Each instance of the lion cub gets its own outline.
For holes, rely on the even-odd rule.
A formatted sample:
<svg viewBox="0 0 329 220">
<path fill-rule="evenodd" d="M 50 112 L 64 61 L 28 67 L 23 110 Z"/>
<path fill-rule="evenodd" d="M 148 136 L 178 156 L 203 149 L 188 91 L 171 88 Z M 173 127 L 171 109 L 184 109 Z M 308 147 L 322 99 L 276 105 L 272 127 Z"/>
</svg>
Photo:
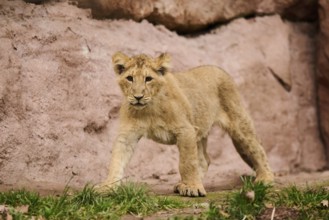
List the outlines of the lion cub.
<svg viewBox="0 0 329 220">
<path fill-rule="evenodd" d="M 134 146 L 143 136 L 163 144 L 177 144 L 179 151 L 179 171 L 182 179 L 175 187 L 175 192 L 185 196 L 205 196 L 206 192 L 203 186 L 202 181 L 208 169 L 210 161 L 206 151 L 208 135 L 213 125 L 219 125 L 229 134 L 238 152 L 246 163 L 256 171 L 256 181 L 262 181 L 268 183 L 273 182 L 273 175 L 271 171 L 264 151 L 256 136 L 252 121 L 242 106 L 237 89 L 230 76 L 222 70 L 214 66 L 200 66 L 183 73 L 172 74 L 169 70 L 170 56 L 163 54 L 156 58 L 152 58 L 144 54 L 130 57 L 118 51 L 112 58 L 118 83 L 124 95 L 124 100 L 120 110 L 120 126 L 117 138 L 114 143 L 110 165 L 110 170 L 107 180 L 99 186 L 99 190 L 105 190 L 120 182 L 124 174 L 124 170 L 134 151 Z"/>
</svg>

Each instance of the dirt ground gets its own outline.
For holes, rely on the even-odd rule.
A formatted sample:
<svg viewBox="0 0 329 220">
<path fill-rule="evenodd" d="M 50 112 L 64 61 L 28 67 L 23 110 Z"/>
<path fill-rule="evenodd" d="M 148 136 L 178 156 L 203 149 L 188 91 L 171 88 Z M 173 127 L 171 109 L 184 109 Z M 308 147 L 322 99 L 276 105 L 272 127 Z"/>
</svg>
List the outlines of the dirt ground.
<svg viewBox="0 0 329 220">
<path fill-rule="evenodd" d="M 282 174 L 276 175 L 275 182 L 275 186 L 279 188 L 292 185 L 303 186 L 321 184 L 329 184 L 329 170 L 319 172 L 301 172 L 293 174 Z M 59 194 L 63 191 L 66 186 L 70 187 L 70 183 L 57 184 L 46 182 L 29 182 L 31 183 L 20 184 L 22 185 L 12 184 L 0 184 L 0 191 L 7 191 L 13 189 L 25 189 L 38 192 L 42 195 L 55 195 Z M 236 178 L 224 178 L 220 180 L 217 184 L 205 184 L 206 192 L 215 192 L 234 189 L 240 187 L 242 184 L 240 177 L 237 176 Z M 162 182 L 161 184 L 159 183 L 155 184 L 149 183 L 147 184 L 151 189 L 154 193 L 161 195 L 173 195 L 173 186 L 174 185 Z M 73 189 L 79 190 L 82 188 L 74 188 Z"/>
</svg>

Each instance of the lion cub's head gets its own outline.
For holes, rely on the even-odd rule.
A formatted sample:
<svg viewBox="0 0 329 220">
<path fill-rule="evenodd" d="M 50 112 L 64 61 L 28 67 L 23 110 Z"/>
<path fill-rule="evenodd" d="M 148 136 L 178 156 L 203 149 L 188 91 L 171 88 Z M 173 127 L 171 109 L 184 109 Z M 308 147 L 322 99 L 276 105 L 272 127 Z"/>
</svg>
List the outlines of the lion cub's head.
<svg viewBox="0 0 329 220">
<path fill-rule="evenodd" d="M 115 71 L 117 75 L 118 82 L 124 95 L 130 104 L 132 106 L 137 109 L 141 109 L 145 107 L 152 102 L 152 99 L 160 93 L 165 81 L 163 76 L 166 74 L 169 67 L 170 57 L 166 54 L 162 54 L 156 58 L 152 58 L 143 54 L 131 57 L 128 56 L 120 52 L 118 52 L 113 55 L 112 60 Z"/>
</svg>

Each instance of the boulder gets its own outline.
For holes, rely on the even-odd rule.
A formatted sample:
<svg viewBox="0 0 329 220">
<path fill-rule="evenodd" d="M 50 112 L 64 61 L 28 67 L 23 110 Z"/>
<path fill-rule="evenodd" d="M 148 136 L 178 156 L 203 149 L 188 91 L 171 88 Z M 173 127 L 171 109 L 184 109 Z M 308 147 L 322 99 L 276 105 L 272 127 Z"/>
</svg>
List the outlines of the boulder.
<svg viewBox="0 0 329 220">
<path fill-rule="evenodd" d="M 0 2 L 0 64 L 1 68 L 0 83 L 0 182 L 4 184 L 12 184 L 16 187 L 38 183 L 47 187 L 47 183 L 64 185 L 73 177 L 70 184 L 79 187 L 89 183 L 96 183 L 106 178 L 112 144 L 116 134 L 118 125 L 118 113 L 122 97 L 116 82 L 111 62 L 112 53 L 122 51 L 130 55 L 144 53 L 153 56 L 165 52 L 171 54 L 173 62 L 173 72 L 207 64 L 220 66 L 232 76 L 242 94 L 245 105 L 254 120 L 257 131 L 269 158 L 270 163 L 275 172 L 295 172 L 303 170 L 320 170 L 326 165 L 324 148 L 319 137 L 317 116 L 314 71 L 314 65 L 316 25 L 308 23 L 295 23 L 284 21 L 277 15 L 258 17 L 250 19 L 239 18 L 210 32 L 190 37 L 180 36 L 162 26 L 155 26 L 147 21 L 137 22 L 130 20 L 94 20 L 90 18 L 90 12 L 62 2 L 40 5 L 30 4 L 17 0 Z M 178 153 L 176 147 L 160 145 L 148 140 L 142 140 L 136 148 L 135 154 L 125 174 L 131 179 L 171 188 L 174 183 L 179 180 L 178 169 Z M 252 174 L 251 169 L 244 163 L 236 152 L 228 136 L 216 127 L 210 134 L 209 148 L 212 164 L 205 181 L 206 185 L 216 186 L 222 181 L 238 178 L 242 174 Z"/>
<path fill-rule="evenodd" d="M 171 30 L 175 30 L 181 33 L 187 33 L 205 29 L 211 25 L 227 22 L 235 18 L 248 16 L 276 14 L 280 14 L 286 18 L 294 20 L 315 20 L 317 17 L 317 0 L 251 0 L 247 1 L 243 0 L 237 0 L 233 1 L 229 0 L 214 1 L 204 0 L 191 1 L 187 0 L 138 0 L 134 1 L 124 0 L 77 0 L 79 7 L 91 8 L 94 17 L 101 18 L 116 18 L 133 19 L 137 21 L 145 19 L 155 24 L 160 24 L 165 26 Z"/>
</svg>

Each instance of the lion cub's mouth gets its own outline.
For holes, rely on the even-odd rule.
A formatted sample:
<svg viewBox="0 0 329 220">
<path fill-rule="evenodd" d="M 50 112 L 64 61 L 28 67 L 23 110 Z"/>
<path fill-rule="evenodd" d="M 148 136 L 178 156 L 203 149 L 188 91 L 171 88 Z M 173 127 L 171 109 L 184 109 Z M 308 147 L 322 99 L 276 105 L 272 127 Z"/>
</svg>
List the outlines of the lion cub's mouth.
<svg viewBox="0 0 329 220">
<path fill-rule="evenodd" d="M 142 107 L 146 106 L 146 103 L 142 103 L 139 102 L 135 103 L 131 103 L 129 104 L 135 107 Z"/>
</svg>

